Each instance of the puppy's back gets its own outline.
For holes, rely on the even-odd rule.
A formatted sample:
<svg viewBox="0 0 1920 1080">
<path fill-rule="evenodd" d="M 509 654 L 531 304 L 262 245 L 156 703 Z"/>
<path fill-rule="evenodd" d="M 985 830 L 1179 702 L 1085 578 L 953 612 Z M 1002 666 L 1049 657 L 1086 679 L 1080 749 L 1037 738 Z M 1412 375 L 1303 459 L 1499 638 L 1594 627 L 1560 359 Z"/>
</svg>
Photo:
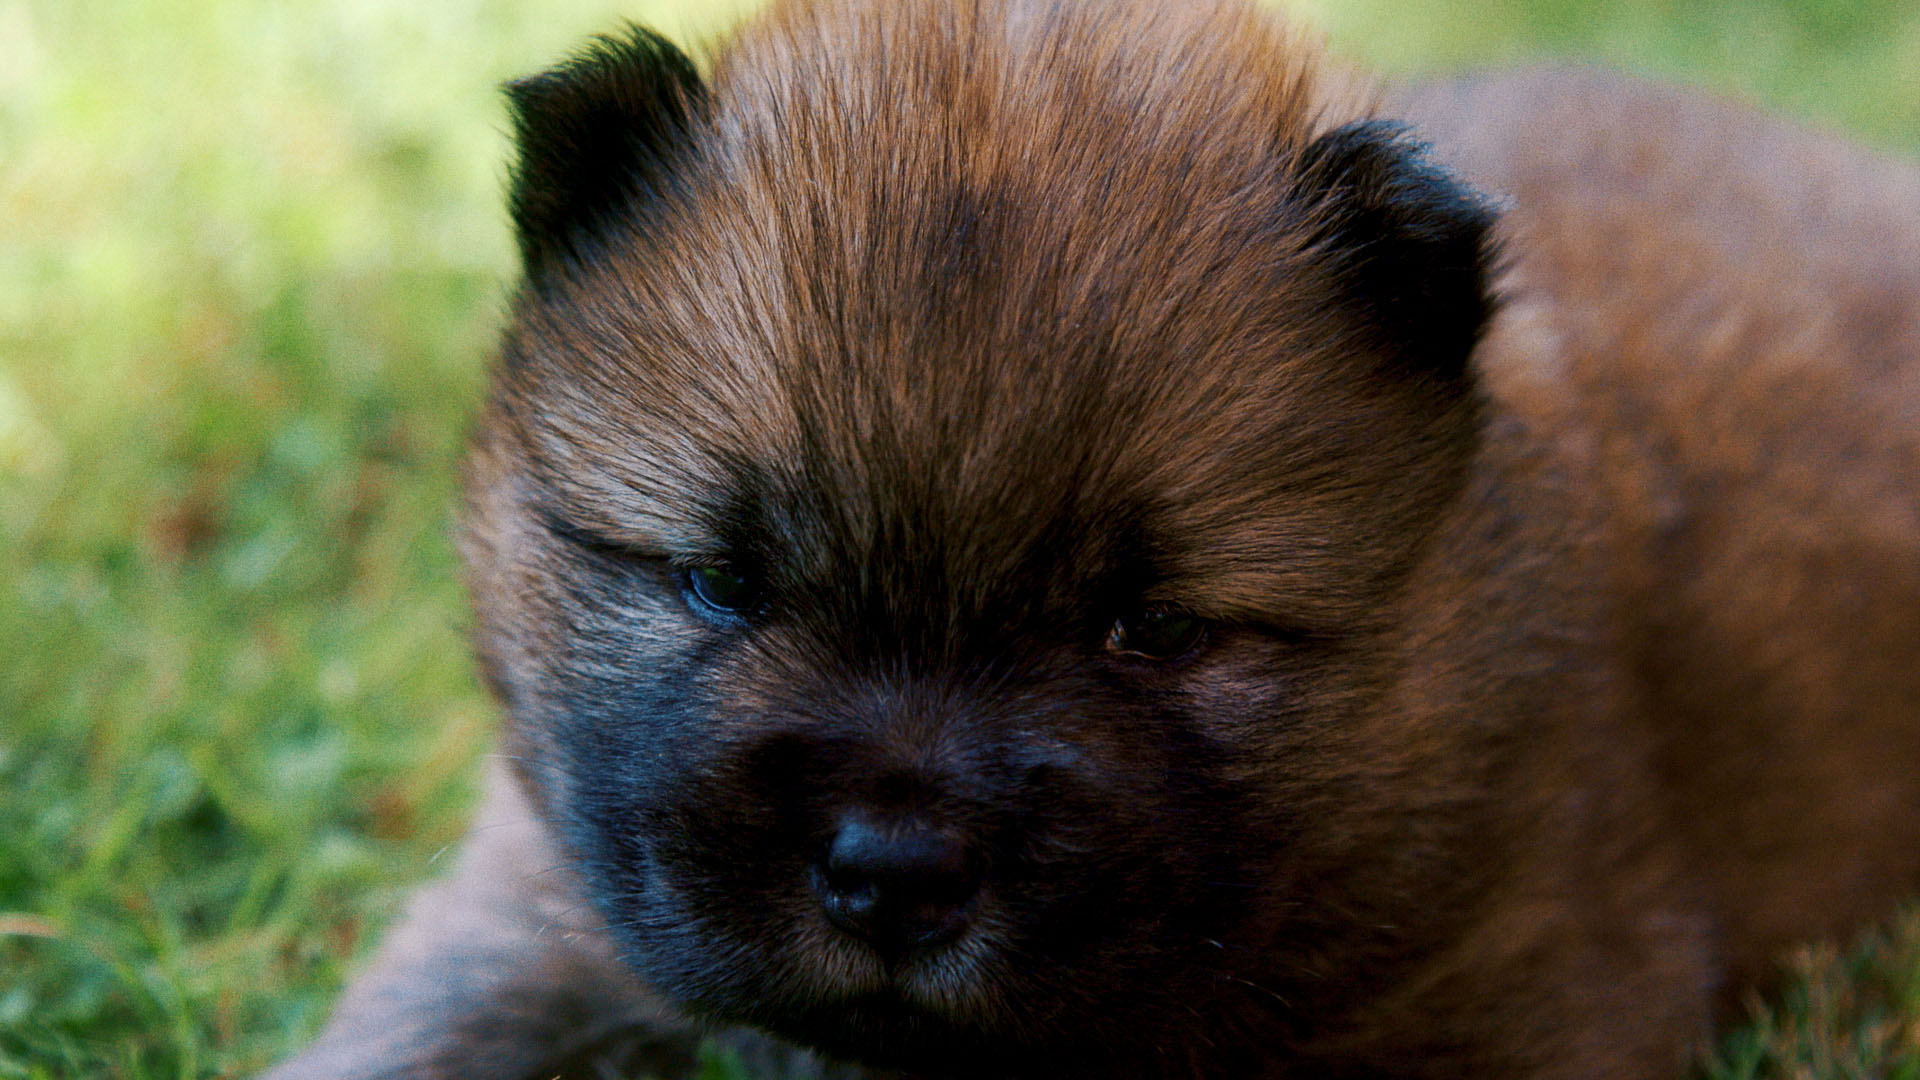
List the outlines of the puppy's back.
<svg viewBox="0 0 1920 1080">
<path fill-rule="evenodd" d="M 1517 261 L 1504 284 L 1510 311 L 1480 357 L 1494 397 L 1591 464 L 1620 536 L 1614 587 L 1622 595 L 1623 631 L 1662 738 L 1674 820 L 1695 827 L 1699 855 L 1720 880 L 1731 940 L 1754 943 L 1746 962 L 1817 924 L 1836 931 L 1879 913 L 1920 874 L 1920 612 L 1920 169 L 1705 97 L 1602 73 L 1541 70 L 1438 86 L 1411 95 L 1410 112 L 1443 153 L 1481 185 L 1512 197 L 1503 227 Z"/>
</svg>

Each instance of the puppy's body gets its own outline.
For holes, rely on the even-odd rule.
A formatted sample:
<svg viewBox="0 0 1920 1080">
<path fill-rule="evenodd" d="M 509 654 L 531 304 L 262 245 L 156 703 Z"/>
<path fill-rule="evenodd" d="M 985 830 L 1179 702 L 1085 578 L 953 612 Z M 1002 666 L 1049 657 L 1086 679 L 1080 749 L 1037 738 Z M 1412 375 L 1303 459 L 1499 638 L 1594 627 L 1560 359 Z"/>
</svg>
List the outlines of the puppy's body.
<svg viewBox="0 0 1920 1080">
<path fill-rule="evenodd" d="M 1493 262 L 1488 206 L 1312 69 L 1310 52 L 1238 6 L 1006 3 L 783 7 L 722 54 L 707 83 L 644 39 L 517 88 L 523 151 L 514 204 L 529 274 L 473 466 L 470 563 L 487 669 L 508 712 L 507 761 L 461 871 L 423 897 L 314 1048 L 274 1076 L 518 1076 L 636 1031 L 656 1066 L 684 1061 L 689 1015 L 760 1028 L 840 1057 L 928 1074 L 1629 1077 L 1675 1074 L 1729 997 L 1782 945 L 1872 919 L 1920 881 L 1920 181 L 1913 170 L 1685 96 L 1586 74 L 1530 74 L 1432 89 L 1392 105 L 1472 181 L 1509 196 Z M 913 866 L 914 904 L 884 923 L 848 916 L 847 838 Z M 700 568 L 750 591 L 716 607 Z"/>
<path fill-rule="evenodd" d="M 1408 112 L 1476 181 L 1514 197 L 1507 221 L 1516 316 L 1536 305 L 1550 312 L 1556 349 L 1490 348 L 1482 371 L 1493 394 L 1574 465 L 1601 515 L 1622 632 L 1610 658 L 1660 738 L 1659 772 L 1672 820 L 1725 895 L 1722 934 L 1750 973 L 1764 952 L 1808 931 L 1807 917 L 1822 912 L 1824 933 L 1851 926 L 1911 884 L 1920 685 L 1914 648 L 1920 546 L 1920 172 L 1722 104 L 1597 73 L 1552 72 L 1460 84 L 1429 95 Z"/>
</svg>

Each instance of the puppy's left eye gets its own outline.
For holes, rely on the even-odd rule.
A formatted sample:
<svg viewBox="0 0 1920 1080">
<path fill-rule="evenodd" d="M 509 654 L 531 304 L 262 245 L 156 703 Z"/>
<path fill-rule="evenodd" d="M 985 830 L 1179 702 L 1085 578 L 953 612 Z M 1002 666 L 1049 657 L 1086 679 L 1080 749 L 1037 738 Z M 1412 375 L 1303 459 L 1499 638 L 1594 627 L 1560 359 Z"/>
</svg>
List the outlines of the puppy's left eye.
<svg viewBox="0 0 1920 1080">
<path fill-rule="evenodd" d="M 701 604 L 713 610 L 729 615 L 744 614 L 756 605 L 760 595 L 758 584 L 753 578 L 730 566 L 697 566 L 684 573 L 686 590 Z"/>
<path fill-rule="evenodd" d="M 1115 622 L 1109 633 L 1106 646 L 1109 651 L 1133 655 L 1156 661 L 1168 661 L 1182 658 L 1197 648 L 1207 635 L 1207 621 L 1190 614 L 1174 611 L 1148 611 L 1122 617 Z"/>
</svg>

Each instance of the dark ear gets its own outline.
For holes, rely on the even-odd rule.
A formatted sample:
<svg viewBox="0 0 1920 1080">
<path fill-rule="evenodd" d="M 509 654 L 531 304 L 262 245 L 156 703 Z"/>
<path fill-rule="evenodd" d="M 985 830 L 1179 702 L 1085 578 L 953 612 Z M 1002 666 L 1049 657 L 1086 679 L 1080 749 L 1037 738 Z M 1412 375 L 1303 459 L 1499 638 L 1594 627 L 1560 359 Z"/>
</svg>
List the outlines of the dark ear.
<svg viewBox="0 0 1920 1080">
<path fill-rule="evenodd" d="M 1382 333 L 1383 343 L 1423 372 L 1451 379 L 1465 376 L 1467 358 L 1495 306 L 1489 291 L 1493 210 L 1487 199 L 1430 159 L 1425 145 L 1409 138 L 1405 127 L 1385 120 L 1355 122 L 1325 133 L 1300 151 L 1292 191 L 1313 222 L 1313 253 L 1329 263 L 1338 287 Z"/>
<path fill-rule="evenodd" d="M 593 241 L 635 206 L 671 188 L 675 162 L 692 145 L 692 122 L 704 104 L 705 89 L 692 62 L 669 41 L 643 28 L 631 27 L 625 37 L 599 37 L 585 52 L 550 71 L 508 84 L 518 154 L 511 178 L 510 209 L 527 275 L 535 281 L 559 262 L 577 262 L 589 252 Z"/>
</svg>

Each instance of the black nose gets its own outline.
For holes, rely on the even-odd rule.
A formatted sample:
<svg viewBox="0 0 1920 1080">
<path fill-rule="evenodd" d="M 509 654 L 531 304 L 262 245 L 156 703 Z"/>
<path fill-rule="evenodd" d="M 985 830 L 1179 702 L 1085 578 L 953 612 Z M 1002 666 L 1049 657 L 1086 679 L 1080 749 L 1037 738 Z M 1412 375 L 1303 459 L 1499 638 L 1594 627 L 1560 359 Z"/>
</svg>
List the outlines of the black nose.
<svg viewBox="0 0 1920 1080">
<path fill-rule="evenodd" d="M 921 824 L 850 815 L 842 819 L 815 881 L 826 913 L 834 924 L 887 952 L 930 947 L 952 940 L 965 928 L 970 902 L 979 889 L 980 875 L 966 845 L 952 834 Z"/>
</svg>

